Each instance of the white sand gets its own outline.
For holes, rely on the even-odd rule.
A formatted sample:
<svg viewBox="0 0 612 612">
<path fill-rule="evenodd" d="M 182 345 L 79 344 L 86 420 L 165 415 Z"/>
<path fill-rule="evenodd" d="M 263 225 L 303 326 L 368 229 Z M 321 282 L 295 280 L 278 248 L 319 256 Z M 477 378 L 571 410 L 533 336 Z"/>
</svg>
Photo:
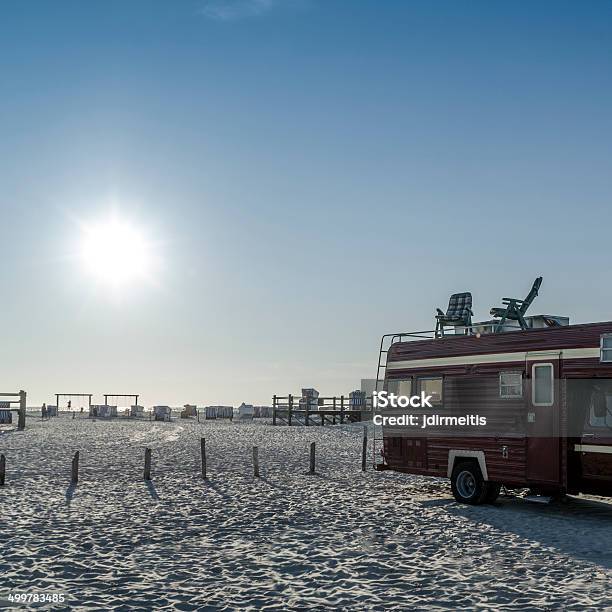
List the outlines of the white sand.
<svg viewBox="0 0 612 612">
<path fill-rule="evenodd" d="M 0 433 L 0 451 L 7 456 L 7 484 L 0 492 L 0 510 L 3 522 L 0 538 L 0 601 L 11 592 L 64 592 L 69 605 L 83 609 L 122 606 L 183 609 L 332 609 L 446 609 L 502 607 L 506 609 L 602 609 L 612 606 L 612 505 L 590 499 L 573 499 L 566 505 L 542 506 L 507 497 L 493 506 L 469 507 L 454 503 L 447 482 L 393 473 L 360 472 L 361 427 L 272 427 L 263 423 L 241 424 L 179 420 L 169 423 L 75 419 L 64 416 L 43 423 L 29 417 L 26 432 Z M 76 449 L 81 451 L 81 480 L 75 491 L 69 488 L 71 456 Z M 153 484 L 148 487 L 142 479 L 144 445 L 153 448 Z M 199 438 L 207 437 L 209 483 L 200 480 Z M 309 441 L 317 441 L 317 476 L 307 476 Z M 252 479 L 251 445 L 259 445 L 262 480 Z"/>
</svg>

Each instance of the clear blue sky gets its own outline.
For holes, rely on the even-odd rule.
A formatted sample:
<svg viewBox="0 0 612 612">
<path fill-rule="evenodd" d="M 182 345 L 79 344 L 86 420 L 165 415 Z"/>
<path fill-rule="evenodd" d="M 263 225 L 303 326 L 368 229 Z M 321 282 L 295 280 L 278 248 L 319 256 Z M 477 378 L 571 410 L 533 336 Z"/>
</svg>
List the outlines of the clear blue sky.
<svg viewBox="0 0 612 612">
<path fill-rule="evenodd" d="M 140 392 L 145 403 L 269 403 L 271 396 L 314 386 L 325 394 L 346 393 L 374 374 L 379 336 L 385 332 L 433 327 L 434 307 L 445 306 L 450 292 L 472 290 L 478 319 L 505 295 L 523 296 L 537 275 L 545 279 L 533 311 L 567 314 L 576 322 L 611 319 L 612 135 L 612 2 L 552 2 L 304 0 L 38 2 L 21 0 L 2 2 L 0 25 L 0 214 L 3 250 L 1 266 L 1 391 L 28 390 L 31 403 L 51 400 L 55 391 Z M 81 238 L 79 224 L 105 217 L 112 205 L 155 239 L 162 265 L 153 285 L 137 283 L 117 301 L 99 291 L 73 254 Z"/>
</svg>

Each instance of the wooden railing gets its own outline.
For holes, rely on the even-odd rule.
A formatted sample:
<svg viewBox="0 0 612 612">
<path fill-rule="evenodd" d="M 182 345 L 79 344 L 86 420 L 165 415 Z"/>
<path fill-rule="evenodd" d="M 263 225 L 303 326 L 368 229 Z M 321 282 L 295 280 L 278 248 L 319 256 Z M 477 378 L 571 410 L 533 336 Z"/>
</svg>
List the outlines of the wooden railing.
<svg viewBox="0 0 612 612">
<path fill-rule="evenodd" d="M 22 430 L 25 429 L 26 411 L 26 399 L 27 395 L 25 391 L 22 390 L 16 393 L 0 393 L 0 403 L 6 405 L 8 410 L 13 410 L 18 412 L 18 429 Z M 18 403 L 18 407 L 14 408 L 12 406 Z M 4 399 L 6 398 L 14 398 L 12 399 Z"/>
<path fill-rule="evenodd" d="M 286 396 L 273 396 L 272 415 L 274 426 L 280 423 L 290 425 L 296 424 L 307 425 L 318 424 L 323 425 L 327 423 L 331 424 L 360 421 L 364 413 L 371 413 L 372 407 L 372 397 L 357 398 L 347 395 L 311 398 L 306 398 L 290 394 Z"/>
</svg>

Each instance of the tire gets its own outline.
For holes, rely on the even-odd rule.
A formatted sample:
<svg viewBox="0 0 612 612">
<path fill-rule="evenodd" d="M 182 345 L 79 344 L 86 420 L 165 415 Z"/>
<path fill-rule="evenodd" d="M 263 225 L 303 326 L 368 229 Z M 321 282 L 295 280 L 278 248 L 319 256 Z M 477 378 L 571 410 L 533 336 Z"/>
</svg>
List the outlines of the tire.
<svg viewBox="0 0 612 612">
<path fill-rule="evenodd" d="M 501 483 L 490 482 L 486 482 L 487 489 L 487 493 L 484 500 L 484 503 L 494 503 L 497 499 L 500 493 L 501 487 Z"/>
<path fill-rule="evenodd" d="M 483 503 L 486 499 L 489 488 L 483 478 L 479 467 L 477 463 L 472 461 L 464 461 L 457 464 L 454 469 L 451 478 L 451 486 L 453 495 L 457 502 L 466 504 L 475 505 Z"/>
</svg>

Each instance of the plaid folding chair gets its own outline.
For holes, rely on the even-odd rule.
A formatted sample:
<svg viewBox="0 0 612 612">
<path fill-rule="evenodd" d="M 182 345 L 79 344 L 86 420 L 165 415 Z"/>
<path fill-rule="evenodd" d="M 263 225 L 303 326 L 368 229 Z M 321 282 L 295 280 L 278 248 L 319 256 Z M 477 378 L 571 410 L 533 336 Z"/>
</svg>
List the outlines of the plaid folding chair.
<svg viewBox="0 0 612 612">
<path fill-rule="evenodd" d="M 501 331 L 506 320 L 518 321 L 522 330 L 526 330 L 528 326 L 524 318 L 527 310 L 537 295 L 543 279 L 542 277 L 538 277 L 534 282 L 532 287 L 526 298 L 522 300 L 511 298 L 503 298 L 502 302 L 506 307 L 492 308 L 490 313 L 493 317 L 501 319 L 496 328 L 496 332 Z"/>
<path fill-rule="evenodd" d="M 464 292 L 451 295 L 446 313 L 444 313 L 441 309 L 437 308 L 435 337 L 444 336 L 444 326 L 454 326 L 463 325 L 467 327 L 471 326 L 473 313 L 471 308 L 472 304 L 472 294 L 469 292 Z"/>
</svg>

